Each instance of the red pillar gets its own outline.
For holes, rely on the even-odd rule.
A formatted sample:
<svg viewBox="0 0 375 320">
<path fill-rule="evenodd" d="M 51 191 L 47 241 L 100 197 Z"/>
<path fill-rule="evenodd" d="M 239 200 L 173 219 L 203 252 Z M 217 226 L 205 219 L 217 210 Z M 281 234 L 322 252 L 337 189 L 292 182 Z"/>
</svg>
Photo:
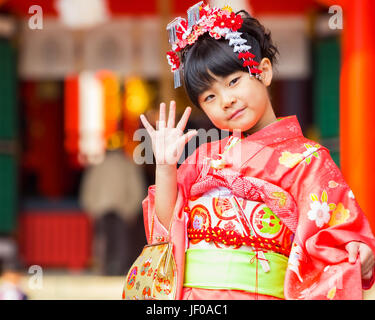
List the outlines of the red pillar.
<svg viewBox="0 0 375 320">
<path fill-rule="evenodd" d="M 375 25 L 375 2 L 371 0 L 360 0 L 358 1 L 348 1 L 344 9 L 344 26 L 342 44 L 342 68 L 340 88 L 340 135 L 341 165 L 342 171 L 357 198 L 358 202 L 368 217 L 373 231 L 375 231 L 375 186 L 375 172 L 374 168 L 375 162 L 375 89 L 374 81 L 375 71 L 375 39 L 374 35 Z"/>
<path fill-rule="evenodd" d="M 374 83 L 375 69 L 375 0 L 359 0 L 355 1 L 341 0 L 320 0 L 320 2 L 330 5 L 337 4 L 343 7 L 344 23 L 342 33 L 342 65 L 340 83 L 340 141 L 341 169 L 346 180 L 351 187 L 358 202 L 370 222 L 371 228 L 375 234 L 375 120 L 375 87 Z"/>
</svg>

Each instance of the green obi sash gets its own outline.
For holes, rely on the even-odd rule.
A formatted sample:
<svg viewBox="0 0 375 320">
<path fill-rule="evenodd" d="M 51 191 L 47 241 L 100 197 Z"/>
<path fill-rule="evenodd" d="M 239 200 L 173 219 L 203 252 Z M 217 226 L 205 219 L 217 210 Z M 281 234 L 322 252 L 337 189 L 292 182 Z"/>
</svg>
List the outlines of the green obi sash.
<svg viewBox="0 0 375 320">
<path fill-rule="evenodd" d="M 218 289 L 241 290 L 272 296 L 284 299 L 284 280 L 288 262 L 288 258 L 280 254 L 272 252 L 265 252 L 264 254 L 269 264 L 271 270 L 266 273 L 264 272 L 258 260 L 258 276 L 256 273 L 257 263 L 254 252 L 249 252 L 241 250 L 227 249 L 188 249 L 185 256 L 185 270 L 184 287 L 188 287 L 208 289 Z M 256 277 L 258 277 L 258 282 L 256 286 Z"/>
</svg>

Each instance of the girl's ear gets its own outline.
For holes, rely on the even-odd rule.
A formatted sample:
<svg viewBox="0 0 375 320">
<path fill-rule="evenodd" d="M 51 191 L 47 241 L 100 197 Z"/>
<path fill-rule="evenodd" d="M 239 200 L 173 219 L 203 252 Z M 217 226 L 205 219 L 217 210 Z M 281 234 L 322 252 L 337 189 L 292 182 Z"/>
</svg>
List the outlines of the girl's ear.
<svg viewBox="0 0 375 320">
<path fill-rule="evenodd" d="M 273 72 L 272 65 L 269 59 L 267 58 L 263 58 L 260 63 L 258 67 L 259 70 L 262 70 L 262 73 L 260 74 L 262 83 L 267 87 L 271 84 L 273 75 Z"/>
</svg>

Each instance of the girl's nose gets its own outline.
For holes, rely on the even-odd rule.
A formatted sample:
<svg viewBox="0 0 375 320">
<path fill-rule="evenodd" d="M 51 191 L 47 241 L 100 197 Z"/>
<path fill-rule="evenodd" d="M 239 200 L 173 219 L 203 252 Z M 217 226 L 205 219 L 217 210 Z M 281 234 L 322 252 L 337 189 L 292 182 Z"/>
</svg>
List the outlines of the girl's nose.
<svg viewBox="0 0 375 320">
<path fill-rule="evenodd" d="M 229 96 L 224 96 L 223 99 L 223 108 L 226 109 L 227 109 L 233 106 L 237 101 L 236 97 L 232 96 L 227 95 Z"/>
</svg>

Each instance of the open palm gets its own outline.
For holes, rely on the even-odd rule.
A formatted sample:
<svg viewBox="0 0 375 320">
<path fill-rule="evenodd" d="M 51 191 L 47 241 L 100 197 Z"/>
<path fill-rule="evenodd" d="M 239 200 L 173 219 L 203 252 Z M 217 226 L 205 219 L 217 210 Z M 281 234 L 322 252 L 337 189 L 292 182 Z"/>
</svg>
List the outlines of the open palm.
<svg viewBox="0 0 375 320">
<path fill-rule="evenodd" d="M 181 156 L 186 143 L 197 134 L 197 130 L 192 130 L 184 134 L 183 132 L 186 126 L 189 117 L 191 113 L 191 108 L 187 107 L 176 127 L 175 126 L 176 103 L 171 100 L 168 117 L 168 121 L 166 123 L 166 103 L 160 103 L 159 119 L 155 130 L 143 114 L 140 118 L 142 123 L 151 137 L 152 143 L 153 151 L 157 165 L 175 165 Z"/>
</svg>

